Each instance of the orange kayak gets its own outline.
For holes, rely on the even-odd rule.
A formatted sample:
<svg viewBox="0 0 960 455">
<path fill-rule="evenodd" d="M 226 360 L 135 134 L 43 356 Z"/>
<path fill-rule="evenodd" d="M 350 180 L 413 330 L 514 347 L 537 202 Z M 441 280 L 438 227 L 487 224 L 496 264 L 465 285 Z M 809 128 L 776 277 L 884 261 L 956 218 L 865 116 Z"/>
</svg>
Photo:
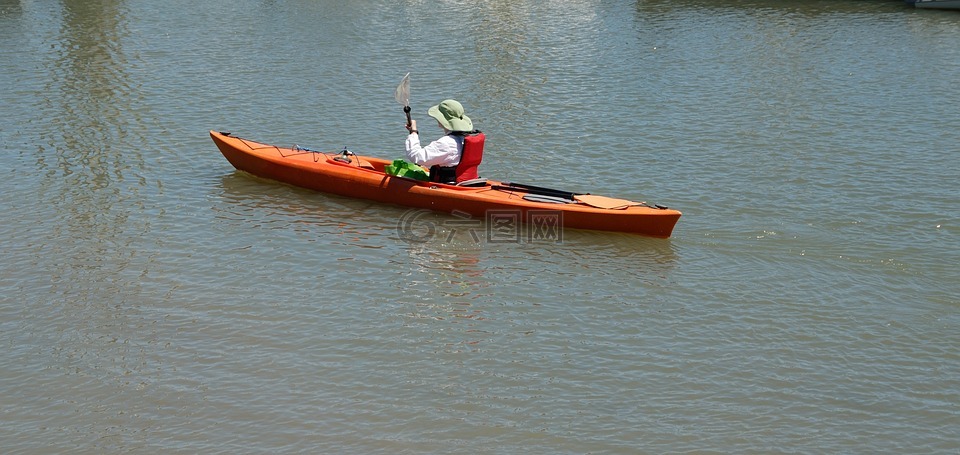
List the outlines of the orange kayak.
<svg viewBox="0 0 960 455">
<path fill-rule="evenodd" d="M 320 152 L 294 146 L 289 148 L 266 144 L 211 130 L 210 135 L 225 158 L 236 168 L 256 176 L 322 192 L 453 214 L 457 216 L 491 220 L 491 215 L 507 217 L 525 223 L 555 223 L 559 227 L 632 233 L 663 238 L 669 237 L 682 212 L 661 206 L 588 194 L 582 194 L 521 184 L 488 180 L 451 185 L 388 175 L 384 170 L 392 161 L 354 154 L 350 152 Z"/>
</svg>

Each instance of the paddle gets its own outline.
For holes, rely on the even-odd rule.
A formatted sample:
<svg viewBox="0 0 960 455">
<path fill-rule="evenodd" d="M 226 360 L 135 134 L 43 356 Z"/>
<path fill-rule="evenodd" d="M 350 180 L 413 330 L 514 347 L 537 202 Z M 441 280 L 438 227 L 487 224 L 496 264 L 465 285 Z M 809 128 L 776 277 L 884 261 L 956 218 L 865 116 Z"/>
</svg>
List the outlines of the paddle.
<svg viewBox="0 0 960 455">
<path fill-rule="evenodd" d="M 594 207 L 608 209 L 620 209 L 632 206 L 643 206 L 661 209 L 667 209 L 668 207 L 657 204 L 650 205 L 645 202 L 637 202 L 624 199 L 619 199 L 602 196 L 591 195 L 590 193 L 576 193 L 567 191 L 517 183 L 507 182 L 503 182 L 499 185 L 493 185 L 492 189 L 496 190 L 513 191 L 528 193 L 527 195 L 542 196 L 543 199 L 526 196 L 523 199 L 533 200 L 541 202 L 579 202 Z"/>
<path fill-rule="evenodd" d="M 547 196 L 559 197 L 572 200 L 577 195 L 582 194 L 583 193 L 578 193 L 535 186 L 517 183 L 507 182 L 502 182 L 502 186 L 493 189 L 500 189 L 511 190 L 533 194 L 537 194 Z"/>
<path fill-rule="evenodd" d="M 396 101 L 404 106 L 403 111 L 405 112 L 407 120 L 406 127 L 410 131 L 412 123 L 409 102 L 410 86 L 409 77 L 410 73 L 408 72 L 402 79 L 395 92 L 395 97 Z"/>
</svg>

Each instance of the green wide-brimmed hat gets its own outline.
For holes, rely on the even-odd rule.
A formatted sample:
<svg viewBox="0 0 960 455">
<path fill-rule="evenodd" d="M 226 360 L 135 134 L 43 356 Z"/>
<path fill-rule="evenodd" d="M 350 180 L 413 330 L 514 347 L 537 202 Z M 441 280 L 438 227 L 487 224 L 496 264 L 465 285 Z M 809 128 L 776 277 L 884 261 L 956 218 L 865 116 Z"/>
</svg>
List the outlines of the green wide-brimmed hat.
<svg viewBox="0 0 960 455">
<path fill-rule="evenodd" d="M 438 105 L 432 107 L 428 110 L 428 114 L 432 117 L 438 120 L 443 127 L 450 131 L 463 132 L 473 131 L 473 125 L 471 119 L 464 114 L 463 106 L 455 100 L 448 99 L 443 101 Z"/>
</svg>

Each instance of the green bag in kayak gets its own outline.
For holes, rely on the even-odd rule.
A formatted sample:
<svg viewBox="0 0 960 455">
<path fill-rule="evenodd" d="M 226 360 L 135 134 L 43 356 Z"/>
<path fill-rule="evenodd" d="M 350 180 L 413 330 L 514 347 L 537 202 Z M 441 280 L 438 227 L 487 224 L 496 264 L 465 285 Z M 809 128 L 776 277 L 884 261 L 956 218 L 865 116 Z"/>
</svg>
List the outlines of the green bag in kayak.
<svg viewBox="0 0 960 455">
<path fill-rule="evenodd" d="M 397 159 L 391 164 L 384 167 L 385 171 L 388 175 L 409 178 L 422 181 L 429 181 L 429 174 L 421 167 L 413 163 L 401 159 Z"/>
</svg>

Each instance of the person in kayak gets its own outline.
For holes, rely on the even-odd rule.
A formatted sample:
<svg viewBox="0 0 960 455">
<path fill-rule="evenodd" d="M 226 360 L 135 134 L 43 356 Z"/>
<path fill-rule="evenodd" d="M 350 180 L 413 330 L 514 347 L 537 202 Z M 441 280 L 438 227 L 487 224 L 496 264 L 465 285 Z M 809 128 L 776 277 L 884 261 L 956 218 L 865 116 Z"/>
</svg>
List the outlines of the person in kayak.
<svg viewBox="0 0 960 455">
<path fill-rule="evenodd" d="M 409 133 L 405 142 L 406 155 L 409 160 L 419 165 L 430 168 L 430 180 L 438 182 L 447 182 L 456 180 L 456 169 L 461 160 L 464 144 L 464 134 L 474 131 L 472 120 L 464 113 L 463 105 L 455 100 L 447 99 L 429 109 L 427 114 L 437 120 L 438 124 L 444 131 L 443 136 L 425 146 L 421 146 L 416 120 L 412 120 L 408 127 Z"/>
</svg>

